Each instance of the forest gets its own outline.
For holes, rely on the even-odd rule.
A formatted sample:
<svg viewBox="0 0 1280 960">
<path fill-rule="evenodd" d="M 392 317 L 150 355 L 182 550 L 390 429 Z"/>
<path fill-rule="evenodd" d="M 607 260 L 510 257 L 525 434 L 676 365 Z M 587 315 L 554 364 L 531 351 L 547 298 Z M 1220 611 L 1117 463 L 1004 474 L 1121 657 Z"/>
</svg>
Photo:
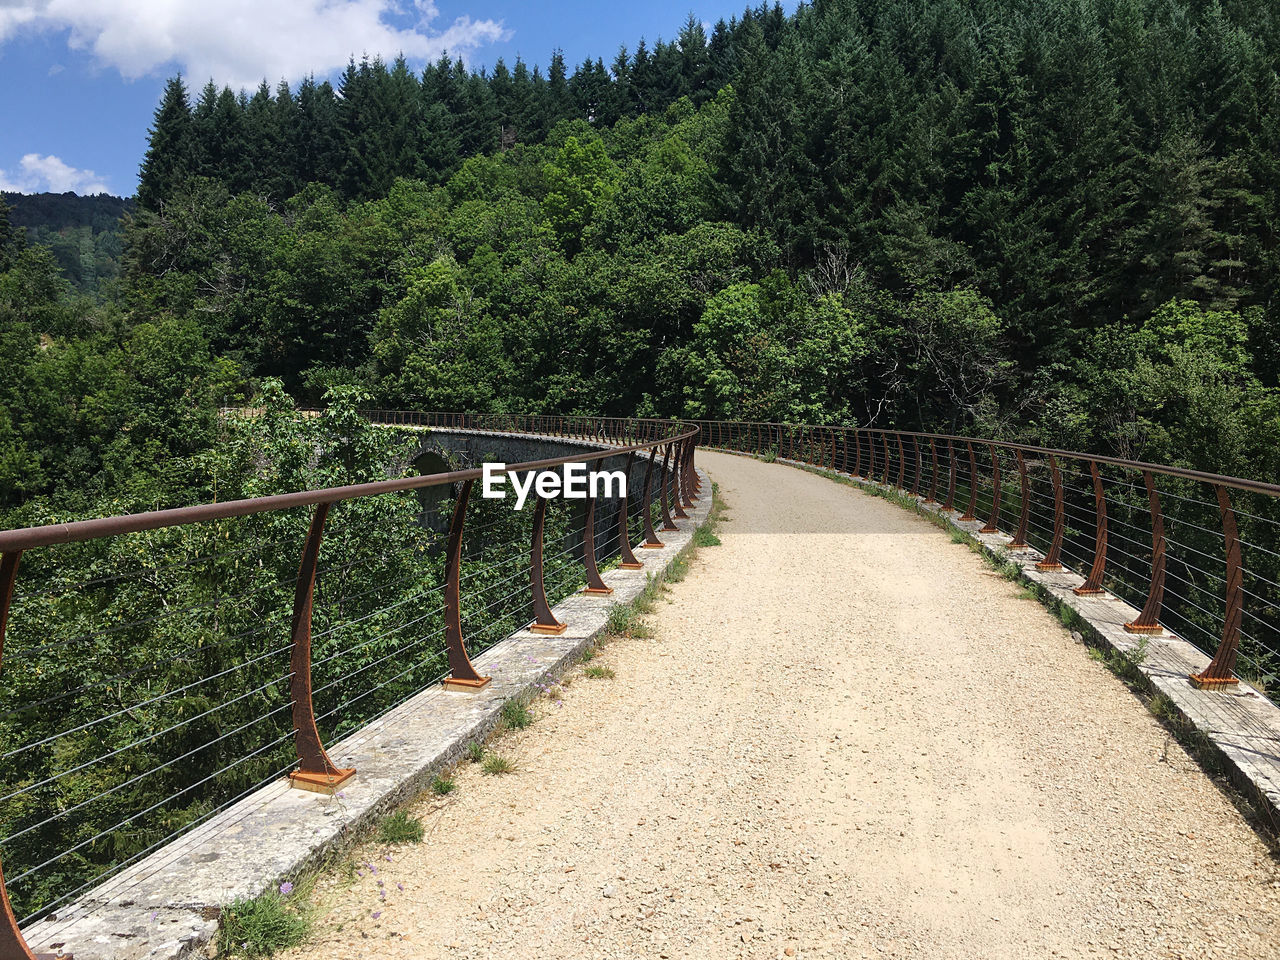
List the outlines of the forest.
<svg viewBox="0 0 1280 960">
<path fill-rule="evenodd" d="M 1276 475 L 1278 139 L 1276 62 L 1280 13 L 1264 0 L 818 0 L 790 14 L 766 4 L 705 31 L 693 16 L 665 40 L 568 67 L 557 52 L 545 70 L 519 61 L 478 72 L 447 56 L 416 71 L 405 62 L 353 61 L 335 84 L 314 78 L 239 92 L 172 78 L 156 110 L 136 201 L 121 221 L 120 276 L 88 290 L 43 229 L 0 217 L 0 464 L 0 506 L 15 523 L 48 516 L 193 502 L 212 497 L 217 405 L 243 402 L 276 377 L 299 403 L 319 403 L 332 387 L 358 388 L 384 407 L 742 418 L 927 428 L 1035 441 L 1264 477 Z"/>
</svg>

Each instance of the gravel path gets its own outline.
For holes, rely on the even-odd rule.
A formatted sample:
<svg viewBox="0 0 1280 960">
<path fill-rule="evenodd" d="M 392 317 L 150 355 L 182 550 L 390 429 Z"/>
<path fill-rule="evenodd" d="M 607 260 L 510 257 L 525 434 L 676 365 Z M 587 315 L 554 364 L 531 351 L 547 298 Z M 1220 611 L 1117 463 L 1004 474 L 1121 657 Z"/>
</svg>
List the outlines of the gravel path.
<svg viewBox="0 0 1280 960">
<path fill-rule="evenodd" d="M 673 586 L 649 619 L 654 636 L 611 643 L 597 661 L 617 671 L 616 680 L 575 678 L 560 701 L 540 700 L 535 725 L 494 745 L 519 764 L 516 774 L 488 777 L 472 765 L 458 771 L 456 794 L 418 802 L 429 835 L 422 845 L 361 853 L 379 871 L 322 880 L 316 895 L 323 911 L 316 938 L 292 957 L 536 958 L 1011 957 L 1280 957 L 1280 868 L 1227 800 L 1123 687 L 1038 605 L 935 527 L 891 504 L 797 470 L 724 455 L 701 454 L 729 506 L 721 547 L 704 549 L 687 579 Z"/>
</svg>

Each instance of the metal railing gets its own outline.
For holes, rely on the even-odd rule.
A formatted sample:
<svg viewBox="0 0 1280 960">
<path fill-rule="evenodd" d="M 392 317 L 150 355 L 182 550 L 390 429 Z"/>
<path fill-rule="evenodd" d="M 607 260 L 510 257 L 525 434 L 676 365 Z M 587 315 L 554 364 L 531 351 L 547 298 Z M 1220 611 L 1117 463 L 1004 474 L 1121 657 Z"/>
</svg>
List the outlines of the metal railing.
<svg viewBox="0 0 1280 960">
<path fill-rule="evenodd" d="M 697 420 L 701 446 L 799 462 L 880 484 L 968 521 L 983 522 L 980 531 L 1010 534 L 1009 551 L 1036 549 L 1044 555 L 1039 570 L 1072 569 L 1086 580 L 1074 592 L 1086 596 L 1110 592 L 1141 610 L 1124 628 L 1134 634 L 1159 635 L 1167 628 L 1211 657 L 1209 667 L 1189 679 L 1200 688 L 1231 687 L 1243 677 L 1276 700 L 1280 682 L 1280 485 L 1183 468 L 972 437 L 854 427 Z"/>
<path fill-rule="evenodd" d="M 585 441 L 580 452 L 506 467 L 519 474 L 579 462 L 644 478 L 617 497 L 587 499 L 581 510 L 531 492 L 524 509 L 471 496 L 480 468 L 0 532 L 0 762 L 8 774 L 0 791 L 0 847 L 9 875 L 0 874 L 0 960 L 31 957 L 19 927 L 56 909 L 272 780 L 287 776 L 295 786 L 331 792 L 354 773 L 333 763 L 323 745 L 377 718 L 438 681 L 455 690 L 485 686 L 470 657 L 519 629 L 560 633 L 552 606 L 571 593 L 608 594 L 601 567 L 641 568 L 632 545 L 654 548 L 698 497 L 700 486 L 693 464 L 697 428 L 675 421 L 572 417 L 498 417 L 365 410 L 375 424 L 517 434 Z"/>
</svg>

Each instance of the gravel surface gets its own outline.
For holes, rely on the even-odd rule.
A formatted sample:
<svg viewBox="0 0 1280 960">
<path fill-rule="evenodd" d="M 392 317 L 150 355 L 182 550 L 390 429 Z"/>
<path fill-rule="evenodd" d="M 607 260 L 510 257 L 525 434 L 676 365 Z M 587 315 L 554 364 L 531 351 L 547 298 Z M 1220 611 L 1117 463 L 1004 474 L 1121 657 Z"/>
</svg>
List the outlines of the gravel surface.
<svg viewBox="0 0 1280 960">
<path fill-rule="evenodd" d="M 723 455 L 700 454 L 730 507 L 720 547 L 703 549 L 686 581 L 673 585 L 650 618 L 652 638 L 614 641 L 595 662 L 616 670 L 616 680 L 575 677 L 559 702 L 540 699 L 535 724 L 492 745 L 517 763 L 516 773 L 492 777 L 471 766 L 458 770 L 454 795 L 418 801 L 429 834 L 420 846 L 362 849 L 360 875 L 325 877 L 315 892 L 321 913 L 316 937 L 292 958 L 905 957 L 1280 957 L 1280 867 L 1226 798 L 1125 689 L 1040 606 L 937 528 L 894 505 L 795 469 Z"/>
</svg>

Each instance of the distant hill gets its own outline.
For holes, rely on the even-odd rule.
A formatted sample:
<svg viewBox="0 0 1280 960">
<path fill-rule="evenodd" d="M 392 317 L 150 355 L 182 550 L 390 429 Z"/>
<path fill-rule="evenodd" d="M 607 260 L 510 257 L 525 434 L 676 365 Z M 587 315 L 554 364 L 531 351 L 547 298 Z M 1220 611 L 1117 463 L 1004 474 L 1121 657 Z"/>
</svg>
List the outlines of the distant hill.
<svg viewBox="0 0 1280 960">
<path fill-rule="evenodd" d="M 31 194 L 2 192 L 0 198 L 10 209 L 10 222 L 14 227 L 25 228 L 28 241 L 45 245 L 52 250 L 68 280 L 83 293 L 96 295 L 102 283 L 118 276 L 120 268 L 122 217 L 134 208 L 134 200 L 103 194 L 83 197 L 71 192 Z"/>
</svg>

